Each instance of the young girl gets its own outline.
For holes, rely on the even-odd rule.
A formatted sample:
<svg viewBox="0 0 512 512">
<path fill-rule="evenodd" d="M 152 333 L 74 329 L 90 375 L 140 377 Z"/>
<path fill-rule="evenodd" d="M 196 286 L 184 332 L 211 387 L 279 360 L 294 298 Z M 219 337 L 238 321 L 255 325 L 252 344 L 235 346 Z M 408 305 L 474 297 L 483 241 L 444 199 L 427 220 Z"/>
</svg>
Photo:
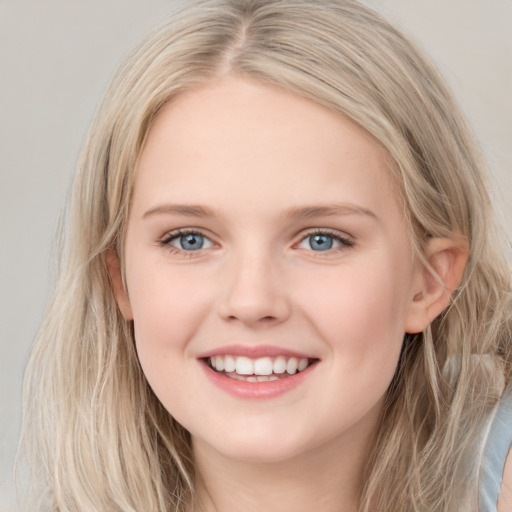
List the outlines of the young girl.
<svg viewBox="0 0 512 512">
<path fill-rule="evenodd" d="M 512 436 L 511 371 L 512 335 L 510 274 L 494 221 L 481 162 L 464 119 L 433 67 L 408 40 L 372 11 L 351 0 L 204 0 L 187 4 L 129 57 L 114 79 L 93 124 L 80 159 L 70 199 L 56 287 L 27 368 L 23 438 L 33 472 L 30 511 L 322 511 L 512 511 L 512 468 L 505 463 Z"/>
</svg>

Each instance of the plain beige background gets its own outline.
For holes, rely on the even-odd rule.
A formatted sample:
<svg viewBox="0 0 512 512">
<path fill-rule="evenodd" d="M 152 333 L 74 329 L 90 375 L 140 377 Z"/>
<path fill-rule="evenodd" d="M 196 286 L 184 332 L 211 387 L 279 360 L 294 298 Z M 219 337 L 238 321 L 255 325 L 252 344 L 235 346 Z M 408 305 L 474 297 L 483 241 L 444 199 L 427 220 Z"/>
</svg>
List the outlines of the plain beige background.
<svg viewBox="0 0 512 512">
<path fill-rule="evenodd" d="M 10 475 L 19 428 L 21 380 L 30 345 L 41 319 L 52 276 L 51 247 L 54 231 L 82 140 L 102 92 L 123 55 L 172 9 L 178 0 L 9 0 L 0 0 L 0 406 L 0 512 L 15 511 Z M 508 238 L 512 239 L 512 0 L 367 0 L 368 4 L 384 12 L 420 41 L 444 73 L 480 139 L 491 168 L 495 202 Z"/>
</svg>

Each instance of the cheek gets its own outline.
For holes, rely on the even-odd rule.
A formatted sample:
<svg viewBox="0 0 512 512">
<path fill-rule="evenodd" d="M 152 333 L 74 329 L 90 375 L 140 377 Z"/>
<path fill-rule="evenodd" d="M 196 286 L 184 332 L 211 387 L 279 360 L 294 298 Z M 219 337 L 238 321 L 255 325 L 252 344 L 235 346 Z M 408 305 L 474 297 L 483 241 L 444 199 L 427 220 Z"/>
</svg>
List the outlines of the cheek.
<svg viewBox="0 0 512 512">
<path fill-rule="evenodd" d="M 359 268 L 348 266 L 335 269 L 327 269 L 325 277 L 317 275 L 301 292 L 303 309 L 318 330 L 321 337 L 328 342 L 329 349 L 341 357 L 332 358 L 341 366 L 338 370 L 349 373 L 366 371 L 370 373 L 380 368 L 388 372 L 393 372 L 397 362 L 404 334 L 404 322 L 406 310 L 407 283 L 400 274 L 399 266 L 391 262 L 380 261 L 380 264 L 364 264 Z"/>
<path fill-rule="evenodd" d="M 194 279 L 191 279 L 189 273 L 178 272 L 170 272 L 168 266 L 149 264 L 141 267 L 145 270 L 138 272 L 139 265 L 133 270 L 129 284 L 129 291 L 134 320 L 135 340 L 140 361 L 149 382 L 159 379 L 159 368 L 165 368 L 168 372 L 178 373 L 182 371 L 179 358 L 187 357 L 187 348 L 208 308 L 208 301 L 206 297 L 209 293 L 207 289 Z"/>
</svg>

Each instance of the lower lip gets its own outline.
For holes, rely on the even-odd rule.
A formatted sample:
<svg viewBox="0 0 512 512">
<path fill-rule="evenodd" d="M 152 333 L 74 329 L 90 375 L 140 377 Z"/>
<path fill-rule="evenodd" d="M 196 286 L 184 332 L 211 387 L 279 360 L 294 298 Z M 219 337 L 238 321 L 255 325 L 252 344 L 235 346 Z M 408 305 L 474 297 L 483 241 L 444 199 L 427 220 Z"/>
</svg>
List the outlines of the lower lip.
<svg viewBox="0 0 512 512">
<path fill-rule="evenodd" d="M 276 397 L 286 393 L 300 386 L 311 374 L 317 365 L 318 361 L 311 364 L 304 370 L 288 377 L 278 379 L 278 380 L 262 382 L 248 382 L 231 378 L 216 372 L 209 367 L 203 359 L 201 364 L 207 376 L 212 383 L 224 391 L 239 398 L 250 399 L 266 399 Z"/>
</svg>

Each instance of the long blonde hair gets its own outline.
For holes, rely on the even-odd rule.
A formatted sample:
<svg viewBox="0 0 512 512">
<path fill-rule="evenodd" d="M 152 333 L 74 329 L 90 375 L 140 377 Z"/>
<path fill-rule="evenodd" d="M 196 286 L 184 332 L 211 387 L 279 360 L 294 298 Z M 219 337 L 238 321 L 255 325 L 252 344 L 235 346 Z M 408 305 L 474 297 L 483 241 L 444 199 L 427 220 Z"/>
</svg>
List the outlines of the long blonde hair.
<svg viewBox="0 0 512 512">
<path fill-rule="evenodd" d="M 181 511 L 194 493 L 194 469 L 187 432 L 164 410 L 147 383 L 137 360 L 132 328 L 120 315 L 110 285 L 106 253 L 115 249 L 122 263 L 125 227 L 129 213 L 134 171 L 151 124 L 163 105 L 184 91 L 224 74 L 236 74 L 273 85 L 312 100 L 353 120 L 370 134 L 392 155 L 397 185 L 418 255 L 428 237 L 459 235 L 468 239 L 469 259 L 463 279 L 448 309 L 423 333 L 407 337 L 377 433 L 369 452 L 360 510 L 366 512 L 378 510 L 399 512 L 459 510 L 461 495 L 476 487 L 477 474 L 465 471 L 466 463 L 478 467 L 475 441 L 511 377 L 512 337 L 510 269 L 503 255 L 477 147 L 458 108 L 435 69 L 414 45 L 373 11 L 351 0 L 203 0 L 185 5 L 130 55 L 114 78 L 88 134 L 79 162 L 59 243 L 57 281 L 27 369 L 24 391 L 24 423 L 22 441 L 34 476 L 30 511 Z"/>
</svg>

